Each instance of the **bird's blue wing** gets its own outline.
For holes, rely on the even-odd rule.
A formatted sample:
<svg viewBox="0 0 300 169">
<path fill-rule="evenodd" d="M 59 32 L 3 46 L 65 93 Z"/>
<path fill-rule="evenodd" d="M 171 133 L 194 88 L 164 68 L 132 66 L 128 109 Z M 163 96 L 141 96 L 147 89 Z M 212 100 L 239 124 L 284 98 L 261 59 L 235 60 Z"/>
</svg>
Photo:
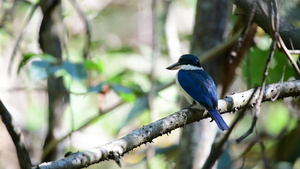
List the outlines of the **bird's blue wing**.
<svg viewBox="0 0 300 169">
<path fill-rule="evenodd" d="M 221 130 L 228 130 L 229 128 L 225 121 L 223 119 L 219 112 L 217 111 L 218 103 L 216 89 L 215 83 L 208 73 L 202 70 L 179 70 L 178 75 L 178 81 L 183 89 L 195 100 L 204 106 L 205 106 L 211 116 L 216 122 L 218 126 Z"/>
<path fill-rule="evenodd" d="M 210 76 L 209 74 L 202 70 L 192 70 L 194 71 L 186 70 L 179 70 L 178 75 L 178 81 L 183 89 L 195 100 L 207 108 L 215 108 L 218 106 L 218 102 L 217 97 L 216 88 L 215 84 L 213 80 Z"/>
</svg>

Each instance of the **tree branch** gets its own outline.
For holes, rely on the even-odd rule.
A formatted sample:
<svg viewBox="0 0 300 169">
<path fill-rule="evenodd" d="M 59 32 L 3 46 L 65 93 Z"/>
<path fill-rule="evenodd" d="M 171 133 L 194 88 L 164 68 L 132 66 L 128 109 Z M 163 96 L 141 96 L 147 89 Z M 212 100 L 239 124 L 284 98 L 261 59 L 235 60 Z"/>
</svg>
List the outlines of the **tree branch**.
<svg viewBox="0 0 300 169">
<path fill-rule="evenodd" d="M 13 49 L 9 63 L 8 71 L 10 75 L 11 71 L 12 73 L 13 62 L 15 58 L 17 52 L 19 48 L 19 44 L 20 44 L 24 34 L 26 33 L 26 27 L 28 26 L 31 19 L 36 10 L 39 5 L 39 2 L 37 2 L 37 3 L 33 5 L 30 11 L 28 18 L 26 18 L 26 20 L 21 32 L 17 37 L 16 39 L 16 43 L 14 45 Z M 15 1 L 14 5 L 16 3 Z"/>
<path fill-rule="evenodd" d="M 300 48 L 300 29 L 294 26 L 288 22 L 283 18 L 280 18 L 279 23 L 280 27 L 279 28 L 279 33 L 282 38 L 288 49 L 293 49 L 291 45 L 292 43 L 295 50 L 299 50 Z M 270 30 L 270 25 L 269 18 L 266 14 L 266 11 L 268 11 L 268 5 L 263 2 L 262 2 L 258 4 L 260 7 L 255 9 L 254 16 L 253 20 L 266 32 L 270 35 L 272 36 L 272 30 Z M 233 3 L 245 11 L 248 16 L 249 14 L 250 16 L 253 5 L 253 3 L 256 3 L 256 1 L 250 0 L 234 0 Z"/>
<path fill-rule="evenodd" d="M 102 115 L 106 114 L 111 111 L 120 106 L 124 104 L 125 102 L 122 100 L 111 107 L 105 110 L 101 111 L 95 115 L 89 118 L 86 122 L 76 129 L 72 131 L 71 131 L 65 135 L 60 138 L 61 139 L 51 141 L 45 149 L 44 151 L 47 153 L 48 152 L 56 146 L 61 142 L 70 136 L 73 132 L 82 130 L 89 126 L 94 122 L 99 120 L 100 117 L 102 117 Z M 167 88 L 175 83 L 175 81 L 169 83 L 161 85 L 158 85 L 156 89 L 156 93 L 163 90 Z M 142 96 L 144 96 L 147 94 L 145 93 L 146 94 Z M 86 94 L 85 92 L 84 94 Z"/>
<path fill-rule="evenodd" d="M 85 34 L 86 34 L 84 47 L 83 52 L 83 58 L 87 59 L 89 55 L 91 46 L 91 33 L 90 26 L 88 22 L 88 20 L 86 16 L 82 10 L 80 6 L 76 0 L 69 0 L 71 4 L 72 4 L 79 16 L 79 17 L 84 24 L 85 28 Z"/>
<path fill-rule="evenodd" d="M 12 118 L 10 113 L 8 111 L 0 99 L 0 115 L 3 122 L 7 129 L 7 130 L 11 137 L 15 146 L 19 162 L 20 166 L 21 169 L 27 169 L 31 168 L 31 161 L 28 153 L 25 147 L 24 141 L 22 137 L 20 128 L 18 126 Z"/>
<path fill-rule="evenodd" d="M 204 109 L 199 107 L 189 107 L 181 110 L 164 118 L 135 130 L 121 138 L 105 145 L 81 152 L 73 153 L 67 157 L 53 162 L 43 163 L 33 168 L 47 169 L 50 168 L 64 169 L 69 168 L 82 168 L 106 160 L 114 160 L 118 157 L 123 155 L 131 151 L 135 148 L 144 144 L 153 142 L 152 140 L 164 134 L 170 133 L 171 131 L 189 124 L 209 117 L 209 115 L 204 115 Z M 219 111 L 222 113 L 233 112 L 249 104 L 252 108 L 259 96 L 260 87 L 254 94 L 253 93 L 254 88 L 244 92 L 231 95 L 219 100 Z M 282 83 L 277 83 L 266 85 L 262 102 L 269 101 L 279 93 L 278 99 L 281 99 L 287 97 L 300 96 L 300 80 L 291 81 Z M 253 98 L 248 102 L 252 94 Z"/>
<path fill-rule="evenodd" d="M 235 127 L 242 118 L 243 118 L 248 106 L 250 105 L 250 102 L 252 99 L 257 90 L 257 87 L 252 93 L 250 98 L 248 99 L 247 104 L 247 105 L 240 110 L 237 116 L 233 121 L 230 126 L 229 130 L 223 136 L 221 140 L 215 139 L 215 142 L 212 144 L 211 149 L 210 153 L 205 162 L 202 168 L 203 169 L 209 169 L 213 167 L 217 159 L 221 156 L 224 151 L 225 147 L 225 143 L 226 143 L 230 135 Z"/>
</svg>

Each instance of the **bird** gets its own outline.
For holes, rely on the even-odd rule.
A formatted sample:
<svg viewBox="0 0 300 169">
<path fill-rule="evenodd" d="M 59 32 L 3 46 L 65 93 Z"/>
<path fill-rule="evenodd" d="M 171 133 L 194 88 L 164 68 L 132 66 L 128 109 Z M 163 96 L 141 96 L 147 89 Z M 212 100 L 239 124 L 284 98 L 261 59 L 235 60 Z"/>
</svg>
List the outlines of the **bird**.
<svg viewBox="0 0 300 169">
<path fill-rule="evenodd" d="M 198 58 L 191 54 L 184 54 L 179 58 L 178 62 L 175 63 L 167 67 L 168 70 L 174 70 L 179 69 L 176 78 L 176 83 L 186 99 L 190 104 L 196 103 L 200 104 L 206 108 L 212 118 L 217 124 L 220 130 L 224 131 L 230 129 L 226 123 L 217 109 L 218 107 L 218 101 L 216 89 L 216 86 L 212 78 L 203 68 Z"/>
</svg>

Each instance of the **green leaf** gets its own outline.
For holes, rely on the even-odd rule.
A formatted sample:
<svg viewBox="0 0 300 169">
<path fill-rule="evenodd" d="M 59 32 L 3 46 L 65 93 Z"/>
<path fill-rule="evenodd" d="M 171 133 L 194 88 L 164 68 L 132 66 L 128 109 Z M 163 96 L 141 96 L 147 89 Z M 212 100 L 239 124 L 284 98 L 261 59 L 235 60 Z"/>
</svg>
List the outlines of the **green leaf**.
<svg viewBox="0 0 300 169">
<path fill-rule="evenodd" d="M 63 64 L 64 69 L 76 80 L 83 80 L 87 78 L 87 73 L 85 69 L 85 64 L 83 63 L 73 63 L 68 61 L 64 61 Z"/>
<path fill-rule="evenodd" d="M 90 60 L 86 60 L 88 61 L 85 61 L 85 66 L 86 70 L 95 70 L 100 73 L 102 72 L 104 68 L 103 68 L 104 66 L 102 61 L 98 60 L 94 61 Z"/>
<path fill-rule="evenodd" d="M 52 63 L 56 62 L 56 59 L 52 56 L 48 54 L 43 54 L 29 53 L 25 53 L 23 56 L 23 57 L 19 64 L 17 73 L 19 74 L 20 71 L 28 62 L 29 61 L 34 58 L 40 58 L 44 60 L 46 60 Z"/>
<path fill-rule="evenodd" d="M 263 50 L 259 48 L 255 47 L 256 48 L 252 48 L 248 58 L 245 59 L 244 66 L 242 66 L 243 72 L 244 77 L 251 82 L 251 87 L 258 86 L 256 85 L 261 85 L 264 71 L 269 54 L 269 50 Z M 286 65 L 286 68 L 284 74 L 284 81 L 288 80 L 291 77 L 295 76 L 294 70 L 293 69 L 290 63 L 287 59 L 287 58 L 284 54 L 277 50 L 275 50 L 274 56 L 270 63 L 270 66 L 268 72 L 268 76 L 266 80 L 267 83 L 275 83 L 280 81 L 283 73 L 284 65 Z"/>
<path fill-rule="evenodd" d="M 145 94 L 145 93 L 141 87 L 141 86 L 136 84 L 132 84 L 131 86 L 130 84 L 130 87 L 133 93 L 137 96 L 141 96 Z"/>
<path fill-rule="evenodd" d="M 118 93 L 121 98 L 126 102 L 134 102 L 136 100 L 136 96 L 132 93 L 128 94 L 129 93 Z"/>
<path fill-rule="evenodd" d="M 128 46 L 122 46 L 121 48 L 115 49 L 111 49 L 106 52 L 109 54 L 123 54 L 134 53 L 134 49 L 132 47 Z"/>
<path fill-rule="evenodd" d="M 126 87 L 119 84 L 114 84 L 113 83 L 112 88 L 124 101 L 129 102 L 133 102 L 135 99 L 136 98 L 133 92 L 132 92 L 131 88 Z"/>
<path fill-rule="evenodd" d="M 52 75 L 57 71 L 63 68 L 60 66 L 54 65 L 53 66 L 51 61 L 43 60 L 39 61 L 33 61 L 31 65 L 30 72 L 31 78 L 37 81 L 39 80 L 43 80 L 47 79 L 50 75 Z"/>
<path fill-rule="evenodd" d="M 110 83 L 117 84 L 122 84 L 123 87 L 126 86 L 126 89 L 122 89 L 123 91 L 121 92 L 125 93 L 124 92 L 128 94 L 130 91 L 130 93 L 134 93 L 135 96 L 141 96 L 145 93 L 141 87 L 141 86 L 137 84 L 136 79 L 132 79 L 134 78 L 132 77 L 136 75 L 131 71 L 127 70 L 122 70 L 124 71 L 120 72 L 112 77 L 108 80 Z M 120 89 L 117 88 L 121 86 L 116 86 L 116 92 L 121 91 L 121 87 Z"/>
<path fill-rule="evenodd" d="M 124 78 L 123 77 L 130 72 L 127 70 L 125 70 L 115 75 L 108 80 L 109 82 L 116 83 L 122 83 L 122 82 Z"/>
<path fill-rule="evenodd" d="M 113 86 L 112 84 L 112 88 L 116 93 L 120 93 L 131 94 L 132 92 L 133 91 L 129 88 L 118 84 L 114 84 Z"/>
<path fill-rule="evenodd" d="M 33 53 L 27 53 L 23 55 L 23 58 L 19 64 L 17 73 L 19 74 L 20 71 L 25 65 L 29 60 L 31 58 L 36 54 Z"/>
</svg>

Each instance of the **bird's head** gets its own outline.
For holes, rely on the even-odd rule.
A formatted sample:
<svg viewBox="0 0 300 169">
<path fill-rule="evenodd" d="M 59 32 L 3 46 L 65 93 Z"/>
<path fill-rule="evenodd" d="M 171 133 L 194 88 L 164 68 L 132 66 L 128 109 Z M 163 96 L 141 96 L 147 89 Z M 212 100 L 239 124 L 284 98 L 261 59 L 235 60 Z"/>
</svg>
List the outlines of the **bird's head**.
<svg viewBox="0 0 300 169">
<path fill-rule="evenodd" d="M 183 69 L 184 70 L 199 70 L 203 69 L 198 58 L 196 56 L 189 54 L 184 54 L 186 55 L 182 55 L 179 59 L 178 62 L 177 62 L 173 64 L 166 68 L 169 70 Z"/>
</svg>

